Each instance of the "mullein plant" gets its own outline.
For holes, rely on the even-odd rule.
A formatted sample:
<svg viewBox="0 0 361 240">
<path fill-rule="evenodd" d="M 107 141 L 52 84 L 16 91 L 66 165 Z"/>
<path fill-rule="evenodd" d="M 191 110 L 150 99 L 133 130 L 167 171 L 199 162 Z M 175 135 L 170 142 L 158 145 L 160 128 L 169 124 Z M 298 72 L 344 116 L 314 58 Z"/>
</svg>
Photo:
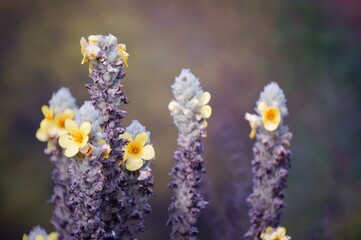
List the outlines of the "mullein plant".
<svg viewBox="0 0 361 240">
<path fill-rule="evenodd" d="M 75 103 L 75 99 L 67 88 L 60 88 L 52 97 L 49 102 L 49 105 L 45 105 L 41 108 L 44 118 L 41 122 L 36 134 L 37 139 L 43 142 L 47 142 L 46 154 L 50 155 L 50 161 L 54 166 L 52 177 L 55 184 L 53 194 L 49 202 L 54 205 L 54 210 L 51 221 L 56 231 L 60 233 L 60 238 L 69 239 L 74 227 L 74 222 L 72 217 L 73 211 L 67 203 L 69 199 L 70 183 L 70 177 L 68 172 L 69 162 L 62 152 L 62 149 L 58 143 L 59 137 L 66 133 L 65 122 L 68 119 L 73 119 L 77 108 Z"/>
<path fill-rule="evenodd" d="M 201 87 L 198 79 L 193 75 L 189 69 L 183 69 L 180 75 L 176 77 L 175 82 L 172 86 L 174 98 L 168 105 L 171 115 L 178 130 L 178 140 L 177 138 L 178 148 L 174 154 L 175 163 L 170 174 L 174 180 L 168 185 L 173 191 L 172 201 L 168 209 L 169 213 L 169 218 L 168 222 L 172 227 L 170 239 L 197 239 L 198 230 L 196 226 L 196 223 L 201 211 L 207 204 L 200 192 L 199 188 L 205 172 L 204 161 L 200 154 L 204 151 L 204 146 L 201 138 L 206 136 L 207 119 L 211 116 L 212 109 L 208 104 L 211 96 L 209 92 L 204 92 Z"/>
<path fill-rule="evenodd" d="M 83 37 L 80 42 L 83 56 L 82 63 L 89 62 L 89 75 L 94 81 L 86 86 L 90 94 L 91 101 L 86 101 L 78 110 L 75 105 L 75 100 L 66 88 L 59 90 L 50 101 L 48 106 L 42 106 L 44 117 L 35 136 L 41 141 L 49 143 L 45 152 L 51 155 L 51 161 L 55 166 L 53 177 L 55 182 L 54 193 L 50 202 L 55 204 L 55 210 L 51 221 L 57 232 L 56 239 L 135 239 L 144 229 L 144 215 L 150 212 L 151 208 L 147 202 L 148 198 L 152 193 L 153 178 L 149 160 L 153 159 L 155 154 L 149 139 L 149 134 L 139 122 L 135 121 L 127 128 L 128 132 L 124 132 L 121 122 L 126 112 L 120 109 L 122 103 L 128 103 L 120 80 L 125 76 L 124 68 L 127 64 L 128 55 L 124 44 L 117 44 L 117 38 L 110 34 L 109 36 L 93 35 L 86 41 Z M 38 239 L 51 239 L 43 233 L 44 238 Z M 28 239 L 33 239 L 34 234 L 30 234 Z"/>
<path fill-rule="evenodd" d="M 247 200 L 249 205 L 250 227 L 244 238 L 248 240 L 256 240 L 260 239 L 268 240 L 275 239 L 285 240 L 290 238 L 285 235 L 285 229 L 279 226 L 282 214 L 282 209 L 285 207 L 283 190 L 287 187 L 287 177 L 290 166 L 290 157 L 291 153 L 289 149 L 292 136 L 283 120 L 288 114 L 285 95 L 277 83 L 272 82 L 265 87 L 256 104 L 256 114 L 245 113 L 245 118 L 249 123 L 251 127 L 251 132 L 248 137 L 256 139 L 253 149 L 254 157 L 252 164 L 253 191 Z"/>
</svg>

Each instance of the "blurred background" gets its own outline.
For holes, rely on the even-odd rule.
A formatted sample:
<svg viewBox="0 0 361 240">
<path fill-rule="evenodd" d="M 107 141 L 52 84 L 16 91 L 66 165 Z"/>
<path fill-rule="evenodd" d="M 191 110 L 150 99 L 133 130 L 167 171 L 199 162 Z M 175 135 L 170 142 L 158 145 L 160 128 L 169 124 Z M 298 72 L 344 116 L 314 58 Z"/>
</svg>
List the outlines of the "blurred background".
<svg viewBox="0 0 361 240">
<path fill-rule="evenodd" d="M 43 150 L 46 145 L 35 138 L 35 133 L 43 116 L 40 109 L 61 86 L 69 87 L 79 106 L 90 97 L 83 85 L 90 81 L 87 65 L 81 65 L 80 38 L 94 34 L 114 34 L 121 43 L 125 43 L 130 54 L 124 85 L 130 103 L 124 107 L 128 113 L 123 126 L 127 125 L 136 117 L 151 131 L 157 157 L 153 164 L 156 196 L 151 198 L 153 213 L 147 217 L 147 230 L 140 239 L 168 239 L 170 228 L 165 226 L 171 193 L 167 186 L 176 146 L 177 131 L 166 107 L 172 98 L 170 86 L 182 68 L 190 68 L 200 80 L 204 90 L 211 92 L 213 113 L 209 123 L 204 156 L 208 173 L 202 190 L 210 204 L 199 221 L 200 239 L 240 239 L 248 226 L 246 199 L 251 190 L 252 141 L 247 137 L 250 129 L 243 117 L 246 112 L 253 112 L 256 101 L 265 84 L 274 81 L 278 82 L 286 94 L 290 114 L 285 121 L 294 135 L 292 150 L 292 164 L 286 194 L 287 207 L 282 222 L 293 239 L 361 239 L 361 66 L 361 3 L 357 0 L 306 0 L 244 1 L 236 0 L 214 1 L 141 1 L 137 0 L 107 1 L 1 0 L 0 5 L 0 232 L 1 239 L 19 239 L 36 225 L 40 225 L 51 231 L 50 218 L 53 208 L 46 203 L 52 194 L 51 165 Z M 236 236 L 228 237 L 232 229 L 237 229 Z"/>
</svg>

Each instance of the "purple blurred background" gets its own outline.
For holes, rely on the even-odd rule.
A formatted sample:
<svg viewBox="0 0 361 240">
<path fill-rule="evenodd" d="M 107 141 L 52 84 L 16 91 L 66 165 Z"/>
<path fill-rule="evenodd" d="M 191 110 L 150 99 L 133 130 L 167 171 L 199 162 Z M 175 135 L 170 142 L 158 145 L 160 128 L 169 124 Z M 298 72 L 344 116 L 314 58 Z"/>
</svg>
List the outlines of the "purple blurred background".
<svg viewBox="0 0 361 240">
<path fill-rule="evenodd" d="M 52 193 L 51 171 L 52 167 L 43 151 L 45 144 L 36 140 L 35 133 L 42 118 L 40 107 L 48 101 L 54 91 L 63 86 L 70 88 L 79 105 L 89 97 L 83 85 L 89 81 L 87 66 L 81 64 L 80 37 L 95 34 L 114 34 L 120 42 L 125 43 L 130 54 L 124 85 L 130 103 L 124 108 L 128 111 L 125 127 L 136 117 L 150 130 L 157 157 L 154 166 L 156 196 L 151 199 L 154 212 L 147 217 L 147 230 L 140 239 L 168 239 L 170 228 L 165 226 L 171 192 L 166 186 L 170 179 L 168 175 L 173 162 L 172 156 L 176 146 L 177 131 L 168 112 L 167 106 L 172 97 L 170 86 L 182 68 L 189 68 L 199 78 L 204 89 L 212 94 L 213 115 L 209 121 L 205 158 L 208 172 L 203 191 L 210 202 L 199 223 L 202 239 L 240 239 L 248 225 L 245 198 L 250 192 L 250 165 L 253 141 L 248 139 L 249 125 L 243 118 L 245 112 L 253 111 L 259 93 L 268 82 L 276 80 L 285 91 L 290 114 L 286 121 L 294 135 L 292 150 L 292 164 L 286 196 L 287 208 L 282 222 L 293 239 L 361 239 L 361 43 L 361 3 L 356 0 L 326 0 L 226 1 L 142 1 L 136 0 L 114 1 L 98 1 L 2 0 L 0 4 L 0 164 L 0 235 L 2 239 L 21 239 L 22 234 L 39 224 L 52 231 L 49 221 L 53 208 L 46 203 Z"/>
</svg>

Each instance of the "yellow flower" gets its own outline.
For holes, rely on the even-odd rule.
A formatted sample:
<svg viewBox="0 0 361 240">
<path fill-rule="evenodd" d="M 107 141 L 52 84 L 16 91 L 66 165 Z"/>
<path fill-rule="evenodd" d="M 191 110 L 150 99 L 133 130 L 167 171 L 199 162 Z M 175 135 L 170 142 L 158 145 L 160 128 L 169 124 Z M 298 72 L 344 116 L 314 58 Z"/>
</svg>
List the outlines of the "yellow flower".
<svg viewBox="0 0 361 240">
<path fill-rule="evenodd" d="M 249 135 L 249 138 L 252 139 L 255 137 L 256 133 L 256 132 L 258 128 L 261 124 L 261 119 L 258 115 L 246 113 L 245 116 L 245 120 L 249 121 L 250 127 L 251 127 L 251 131 Z"/>
<path fill-rule="evenodd" d="M 72 157 L 76 155 L 79 151 L 79 150 L 87 145 L 89 138 L 89 134 L 91 130 L 91 124 L 88 122 L 84 122 L 80 125 L 79 129 L 77 125 L 73 120 L 69 119 L 66 119 L 65 124 L 65 128 L 68 132 L 69 133 L 61 136 L 60 135 L 59 142 L 60 146 L 66 149 L 65 152 L 65 156 L 70 157 Z"/>
<path fill-rule="evenodd" d="M 273 227 L 268 227 L 265 232 L 266 233 L 262 233 L 260 237 L 263 240 L 288 240 L 291 238 L 288 236 L 286 236 L 286 229 L 283 227 L 278 227 L 275 229 L 271 228 Z"/>
<path fill-rule="evenodd" d="M 47 237 L 43 235 L 36 235 L 34 239 L 35 240 L 57 240 L 58 238 L 58 233 L 56 232 L 51 232 Z M 25 234 L 24 233 L 22 240 L 29 240 L 29 237 Z"/>
<path fill-rule="evenodd" d="M 198 111 L 202 116 L 202 117 L 206 119 L 210 117 L 212 113 L 212 107 L 211 109 L 210 105 L 207 105 L 209 102 L 211 98 L 211 96 L 209 92 L 204 92 L 200 97 L 199 101 L 200 103 L 200 109 L 199 107 Z"/>
<path fill-rule="evenodd" d="M 92 36 L 89 37 L 89 45 L 88 43 L 83 36 L 80 41 L 81 47 L 81 52 L 83 56 L 83 60 L 82 60 L 81 64 L 85 64 L 84 63 L 94 59 L 98 57 L 101 50 L 100 49 L 96 44 L 98 41 L 97 37 L 92 35 Z"/>
<path fill-rule="evenodd" d="M 152 145 L 146 145 L 148 141 L 148 135 L 144 132 L 140 132 L 133 140 L 133 137 L 128 133 L 121 134 L 119 137 L 125 139 L 129 141 L 125 147 L 123 147 L 124 154 L 122 163 L 125 162 L 125 164 L 126 168 L 130 171 L 135 171 L 139 169 L 143 166 L 143 160 L 150 160 L 154 158 L 155 154 L 155 153 L 154 149 Z"/>
<path fill-rule="evenodd" d="M 264 127 L 267 131 L 275 131 L 279 126 L 281 122 L 281 113 L 279 108 L 274 106 L 269 107 L 266 103 L 262 102 L 260 102 L 258 106 L 258 109 L 261 114 L 262 118 L 262 122 Z"/>
<path fill-rule="evenodd" d="M 74 111 L 70 110 L 72 109 L 67 109 L 62 113 L 56 114 L 55 118 L 54 119 L 54 134 L 59 137 L 60 136 L 67 133 L 67 131 L 65 128 L 65 121 L 68 119 L 73 119 L 74 115 Z"/>
<path fill-rule="evenodd" d="M 49 132 L 53 126 L 53 121 L 54 113 L 52 108 L 48 106 L 44 105 L 41 108 L 41 110 L 44 116 L 44 119 L 41 121 L 40 126 L 36 133 L 36 138 L 41 141 L 43 142 L 47 142 L 49 139 Z"/>
<path fill-rule="evenodd" d="M 124 44 L 119 44 L 118 47 L 118 51 L 121 57 L 122 61 L 127 68 L 128 66 L 127 62 L 129 55 L 126 51 L 126 45 Z"/>
</svg>

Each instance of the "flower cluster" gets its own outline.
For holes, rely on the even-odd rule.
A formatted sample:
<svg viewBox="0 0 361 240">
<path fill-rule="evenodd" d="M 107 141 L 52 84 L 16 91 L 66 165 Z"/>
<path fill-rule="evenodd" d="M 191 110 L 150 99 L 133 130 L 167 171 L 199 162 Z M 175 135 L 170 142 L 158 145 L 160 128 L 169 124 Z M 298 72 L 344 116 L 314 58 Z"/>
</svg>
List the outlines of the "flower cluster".
<svg viewBox="0 0 361 240">
<path fill-rule="evenodd" d="M 267 228 L 264 234 L 263 232 L 260 237 L 263 240 L 288 240 L 292 239 L 290 237 L 286 235 L 286 229 L 283 227 L 279 227 L 275 228 L 275 229 L 271 227 L 267 227 Z"/>
<path fill-rule="evenodd" d="M 189 69 L 183 69 L 180 75 L 176 78 L 175 83 L 172 88 L 174 95 L 174 99 L 169 103 L 168 108 L 174 118 L 175 123 L 178 127 L 181 122 L 192 120 L 200 123 L 203 127 L 207 127 L 207 119 L 211 116 L 212 112 L 212 108 L 208 104 L 211 98 L 210 92 L 203 92 L 200 86 L 199 80 L 191 73 Z"/>
<path fill-rule="evenodd" d="M 284 195 L 283 190 L 286 188 L 288 171 L 290 167 L 290 157 L 291 153 L 289 149 L 292 136 L 287 127 L 283 123 L 283 119 L 288 113 L 286 105 L 286 100 L 282 89 L 275 83 L 270 83 L 263 90 L 258 101 L 256 110 L 259 115 L 250 114 L 246 113 L 246 118 L 250 123 L 252 130 L 250 137 L 256 137 L 256 141 L 253 148 L 254 158 L 252 162 L 253 193 L 248 197 L 247 201 L 249 205 L 250 227 L 244 238 L 250 240 L 258 239 L 262 232 L 269 226 L 278 226 L 280 222 L 284 205 Z"/>
<path fill-rule="evenodd" d="M 251 127 L 251 131 L 249 136 L 252 140 L 254 138 L 259 127 L 263 127 L 266 131 L 273 132 L 278 129 L 282 122 L 283 117 L 287 116 L 288 112 L 286 104 L 286 99 L 283 92 L 279 87 L 277 83 L 272 82 L 266 86 L 264 91 L 265 92 L 261 93 L 259 101 L 257 103 L 256 111 L 259 115 L 255 114 L 246 113 L 245 118 L 249 123 Z"/>
<path fill-rule="evenodd" d="M 52 139 L 58 138 L 67 132 L 65 125 L 65 120 L 74 118 L 74 114 L 76 110 L 75 101 L 67 88 L 61 88 L 58 92 L 54 94 L 52 98 L 49 102 L 49 106 L 44 104 L 41 108 L 42 114 L 43 112 L 44 118 L 40 124 L 40 128 L 37 130 L 36 135 L 37 139 L 43 142 L 47 142 Z"/>
<path fill-rule="evenodd" d="M 129 132 L 125 132 L 119 136 L 119 137 L 128 141 L 128 143 L 123 148 L 124 154 L 123 159 L 119 165 L 120 169 L 124 163 L 126 168 L 126 169 L 130 171 L 135 171 L 141 169 L 145 165 L 143 161 L 148 161 L 154 158 L 155 152 L 153 146 L 149 144 L 149 140 L 147 132 L 139 132 L 134 138 Z M 134 121 L 132 125 L 136 124 Z"/>
<path fill-rule="evenodd" d="M 176 77 L 175 82 L 172 87 L 174 98 L 168 106 L 171 114 L 178 129 L 178 149 L 174 154 L 175 163 L 170 175 L 173 177 L 173 181 L 168 185 L 173 191 L 172 201 L 168 209 L 169 213 L 169 217 L 168 224 L 172 225 L 171 239 L 196 239 L 198 231 L 195 225 L 202 209 L 207 205 L 200 193 L 199 187 L 205 172 L 204 161 L 200 154 L 205 150 L 201 138 L 206 136 L 205 128 L 207 124 L 206 120 L 211 116 L 211 108 L 208 104 L 211 97 L 209 93 L 202 90 L 199 80 L 191 73 L 189 69 L 183 69 L 180 75 Z"/>
<path fill-rule="evenodd" d="M 80 41 L 81 47 L 81 52 L 83 56 L 82 62 L 80 63 L 84 64 L 86 62 L 90 62 L 89 70 L 91 71 L 93 68 L 93 60 L 99 59 L 104 48 L 104 44 L 108 44 L 109 45 L 118 40 L 112 35 L 110 35 L 107 37 L 100 35 L 92 35 L 88 37 L 88 43 L 84 37 L 82 37 Z M 129 54 L 126 52 L 126 48 L 125 44 L 118 44 L 117 47 L 117 51 L 113 52 L 114 53 L 108 57 L 111 57 L 110 61 L 116 61 L 117 58 L 121 60 L 122 61 L 124 65 L 128 67 L 127 61 L 128 61 Z M 106 38 L 107 42 L 103 42 Z"/>
<path fill-rule="evenodd" d="M 56 240 L 58 239 L 58 235 L 56 232 L 52 232 L 49 234 L 43 229 L 41 227 L 37 226 L 31 231 L 29 235 L 24 234 L 22 240 Z"/>
</svg>

